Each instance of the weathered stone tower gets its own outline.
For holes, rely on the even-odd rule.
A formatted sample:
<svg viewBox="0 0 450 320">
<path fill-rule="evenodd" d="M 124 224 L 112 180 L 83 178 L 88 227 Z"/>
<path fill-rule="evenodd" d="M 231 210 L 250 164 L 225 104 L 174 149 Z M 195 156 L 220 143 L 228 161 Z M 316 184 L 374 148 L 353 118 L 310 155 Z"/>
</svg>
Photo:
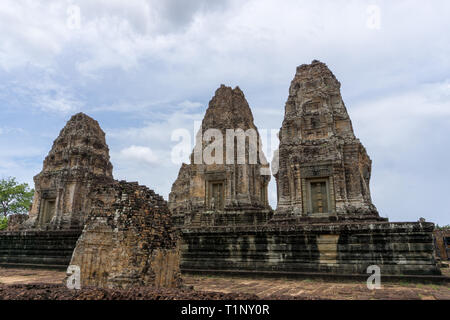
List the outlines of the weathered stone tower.
<svg viewBox="0 0 450 320">
<path fill-rule="evenodd" d="M 190 159 L 190 164 L 183 164 L 169 196 L 169 205 L 177 225 L 211 225 L 258 221 L 266 219 L 271 210 L 268 204 L 267 188 L 270 178 L 267 162 L 260 148 L 260 137 L 257 129 L 253 121 L 253 115 L 243 93 L 238 87 L 234 89 L 223 85 L 215 91 L 215 95 L 210 102 L 196 140 L 196 145 Z"/>
<path fill-rule="evenodd" d="M 325 64 L 315 60 L 309 65 L 300 65 L 289 88 L 289 95 L 285 108 L 285 116 L 279 136 L 280 140 L 279 153 L 279 170 L 275 176 L 277 183 L 278 197 L 277 218 L 287 217 L 323 219 L 333 221 L 350 219 L 355 220 L 379 219 L 377 211 L 371 200 L 369 185 L 371 170 L 371 161 L 364 147 L 354 135 L 352 124 L 341 96 L 339 82 Z"/>
<path fill-rule="evenodd" d="M 35 186 L 36 192 L 30 218 L 15 232 L 0 232 L 0 265 L 17 266 L 47 266 L 63 268 L 70 264 L 81 271 L 81 284 L 85 286 L 116 287 L 127 288 L 132 286 L 151 285 L 159 287 L 175 287 L 181 285 L 178 238 L 166 201 L 152 190 L 135 182 L 117 181 L 113 179 L 108 147 L 105 140 L 105 135 L 97 121 L 80 112 L 72 117 L 53 144 L 53 148 L 45 159 L 43 171 L 35 177 Z"/>
<path fill-rule="evenodd" d="M 84 221 L 90 208 L 89 194 L 93 186 L 105 183 L 113 179 L 108 147 L 105 140 L 105 134 L 96 121 L 83 113 L 78 113 L 72 117 L 60 133 L 47 157 L 45 158 L 42 172 L 34 177 L 35 185 L 35 195 L 29 219 L 23 224 L 24 228 L 31 229 L 56 230 L 83 229 Z"/>
<path fill-rule="evenodd" d="M 213 272 L 254 274 L 260 272 L 283 275 L 296 275 L 310 273 L 324 273 L 337 275 L 362 275 L 366 281 L 368 267 L 375 265 L 380 267 L 382 275 L 439 275 L 440 271 L 434 258 L 432 232 L 435 224 L 427 222 L 390 222 L 379 216 L 371 201 L 369 186 L 371 162 L 363 146 L 355 137 L 350 120 L 340 94 L 340 84 L 325 64 L 314 61 L 309 65 L 299 66 L 291 85 L 280 135 L 279 155 L 273 164 L 279 165 L 276 176 L 278 192 L 278 208 L 271 219 L 262 223 L 248 223 L 220 226 L 185 227 L 181 229 L 183 238 L 181 264 L 182 271 L 205 273 Z M 190 177 L 185 172 L 189 167 L 184 166 L 180 177 Z"/>
<path fill-rule="evenodd" d="M 92 208 L 82 234 L 78 240 L 70 264 L 80 266 L 82 286 L 92 286 L 116 288 L 128 288 L 134 286 L 178 287 L 181 283 L 181 277 L 179 265 L 179 250 L 177 244 L 177 238 L 166 201 L 152 190 L 140 185 L 123 181 L 115 181 L 108 184 L 96 186 L 90 195 Z"/>
</svg>

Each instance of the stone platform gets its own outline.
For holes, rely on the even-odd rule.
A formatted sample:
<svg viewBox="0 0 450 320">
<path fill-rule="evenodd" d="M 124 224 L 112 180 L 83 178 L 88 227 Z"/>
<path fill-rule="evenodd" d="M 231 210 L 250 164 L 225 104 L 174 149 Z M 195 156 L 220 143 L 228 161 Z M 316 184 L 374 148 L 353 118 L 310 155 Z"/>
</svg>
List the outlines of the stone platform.
<svg viewBox="0 0 450 320">
<path fill-rule="evenodd" d="M 40 267 L 45 268 L 66 269 L 69 264 L 71 257 L 77 241 L 82 231 L 74 231 L 22 231 L 0 232 L 0 266 L 21 267 L 31 267 L 35 268 Z"/>
<path fill-rule="evenodd" d="M 402 223 L 374 222 L 372 223 L 310 224 L 269 224 L 254 226 L 238 226 L 216 227 L 186 228 L 182 229 L 183 237 L 181 267 L 182 271 L 207 270 L 211 272 L 227 271 L 287 273 L 298 272 L 306 273 L 367 274 L 367 266 L 374 265 L 380 266 L 382 275 L 441 275 L 440 271 L 434 262 L 432 230 L 435 226 L 431 223 Z"/>
</svg>

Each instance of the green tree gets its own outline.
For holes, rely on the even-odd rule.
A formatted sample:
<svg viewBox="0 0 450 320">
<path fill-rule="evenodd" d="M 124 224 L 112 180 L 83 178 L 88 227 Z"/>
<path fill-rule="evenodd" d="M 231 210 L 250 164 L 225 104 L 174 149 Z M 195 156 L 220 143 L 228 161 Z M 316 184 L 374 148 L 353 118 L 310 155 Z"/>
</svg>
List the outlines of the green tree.
<svg viewBox="0 0 450 320">
<path fill-rule="evenodd" d="M 6 217 L 0 216 L 0 231 L 3 230 L 5 230 L 7 228 L 8 222 L 8 218 Z"/>
<path fill-rule="evenodd" d="M 32 201 L 34 193 L 34 190 L 29 187 L 26 183 L 19 184 L 14 177 L 6 178 L 0 180 L 0 211 L 3 216 L 6 217 L 11 214 L 25 214 L 29 211 Z"/>
</svg>

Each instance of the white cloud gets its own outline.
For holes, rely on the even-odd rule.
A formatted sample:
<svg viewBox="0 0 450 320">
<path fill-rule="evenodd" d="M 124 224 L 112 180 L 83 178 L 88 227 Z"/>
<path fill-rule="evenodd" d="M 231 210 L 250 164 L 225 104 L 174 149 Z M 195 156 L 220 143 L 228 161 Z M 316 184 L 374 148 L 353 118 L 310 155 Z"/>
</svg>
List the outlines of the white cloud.
<svg viewBox="0 0 450 320">
<path fill-rule="evenodd" d="M 0 33 L 2 36 L 2 41 L 0 45 L 0 68 L 7 70 L 11 70 L 17 67 L 23 66 L 28 64 L 37 65 L 45 67 L 53 63 L 52 59 L 62 51 L 65 42 L 70 38 L 64 25 L 65 19 L 64 14 L 66 6 L 61 2 L 55 2 L 23 1 L 3 0 L 0 5 Z"/>
<path fill-rule="evenodd" d="M 283 65 L 310 61 L 320 51 L 319 59 L 332 55 L 366 55 L 366 60 L 381 57 L 401 56 L 396 45 L 401 38 L 405 54 L 415 53 L 410 58 L 418 61 L 432 57 L 442 62 L 447 61 L 442 53 L 449 48 L 449 44 L 438 40 L 442 36 L 434 31 L 446 27 L 446 16 L 438 14 L 437 7 L 443 13 L 450 5 L 445 1 L 431 5 L 416 1 L 393 3 L 379 0 L 382 16 L 381 31 L 376 33 L 366 27 L 367 13 L 367 3 L 362 2 L 332 1 L 318 4 L 305 1 L 285 1 L 255 0 L 243 2 L 234 0 L 225 3 L 206 1 L 191 1 L 187 3 L 136 0 L 131 2 L 98 0 L 94 1 L 34 1 L 21 2 L 6 0 L 0 6 L 0 30 L 3 36 L 0 48 L 0 66 L 7 69 L 30 63 L 47 66 L 53 64 L 56 57 L 69 51 L 78 52 L 74 62 L 82 73 L 95 76 L 97 70 L 116 67 L 128 70 L 138 67 L 143 60 L 161 61 L 173 66 L 187 66 L 196 73 L 200 72 L 204 77 L 220 71 L 225 74 L 247 74 L 261 79 L 262 74 L 272 77 L 279 75 L 282 70 L 279 59 L 272 58 L 283 54 Z M 81 30 L 72 30 L 67 27 L 67 9 L 71 4 L 79 5 L 81 12 Z M 421 50 L 409 50 L 416 46 L 419 36 L 425 49 L 429 43 L 439 47 L 440 51 Z M 418 20 L 406 19 L 405 14 L 418 16 Z M 360 66 L 361 61 L 352 60 L 355 69 Z M 432 21 L 425 18 L 434 15 Z M 330 52 L 330 46 L 336 49 Z"/>
<path fill-rule="evenodd" d="M 182 102 L 177 105 L 183 108 L 188 110 L 191 109 L 196 109 L 203 106 L 203 104 L 199 102 L 194 102 L 187 100 L 186 100 Z"/>
<path fill-rule="evenodd" d="M 42 95 L 44 96 L 37 97 L 36 105 L 45 111 L 52 112 L 59 112 L 66 113 L 73 112 L 77 110 L 80 104 L 78 101 L 73 100 L 69 100 L 64 97 L 53 97 L 46 95 Z"/>
<path fill-rule="evenodd" d="M 20 135 L 24 135 L 28 133 L 22 128 L 18 127 L 14 127 L 4 126 L 5 127 L 0 127 L 0 134 L 4 134 L 5 135 L 9 134 Z M 8 153 L 8 151 L 3 150 L 2 154 L 4 154 Z"/>
<path fill-rule="evenodd" d="M 141 162 L 152 165 L 157 164 L 159 160 L 157 156 L 155 155 L 151 149 L 147 147 L 133 145 L 125 149 L 121 150 L 120 155 L 123 158 L 129 161 L 136 161 Z"/>
<path fill-rule="evenodd" d="M 66 84 L 62 84 L 55 80 L 50 75 L 53 71 L 49 70 L 47 73 L 36 72 L 36 75 L 31 71 L 29 75 L 22 76 L 15 80 L 5 81 L 3 85 L 1 99 L 10 103 L 17 101 L 21 102 L 26 99 L 29 101 L 30 106 L 25 106 L 19 105 L 19 107 L 35 108 L 36 110 L 64 115 L 76 112 L 85 104 L 76 97 L 72 89 Z M 36 71 L 35 68 L 31 70 Z"/>
<path fill-rule="evenodd" d="M 415 148 L 417 143 L 421 141 L 425 141 L 429 138 L 423 134 L 429 127 L 433 125 L 433 121 L 450 121 L 450 93 L 449 80 L 441 82 L 421 85 L 413 89 L 384 96 L 371 100 L 363 101 L 355 105 L 350 114 L 353 120 L 354 126 L 358 134 L 361 134 L 370 145 L 380 148 L 390 148 L 395 147 L 400 149 L 409 148 Z"/>
<path fill-rule="evenodd" d="M 448 218 L 440 214 L 438 209 L 430 210 L 431 203 L 438 199 L 446 196 L 443 186 L 448 176 L 445 172 L 445 162 L 441 160 L 448 158 L 449 154 L 446 147 L 450 133 L 450 108 L 449 99 L 450 95 L 449 80 L 423 84 L 411 90 L 404 90 L 361 101 L 348 108 L 356 134 L 361 140 L 373 161 L 373 167 L 371 185 L 372 197 L 380 212 L 384 216 L 389 216 L 390 220 L 415 221 L 420 217 L 443 224 L 448 223 Z"/>
</svg>

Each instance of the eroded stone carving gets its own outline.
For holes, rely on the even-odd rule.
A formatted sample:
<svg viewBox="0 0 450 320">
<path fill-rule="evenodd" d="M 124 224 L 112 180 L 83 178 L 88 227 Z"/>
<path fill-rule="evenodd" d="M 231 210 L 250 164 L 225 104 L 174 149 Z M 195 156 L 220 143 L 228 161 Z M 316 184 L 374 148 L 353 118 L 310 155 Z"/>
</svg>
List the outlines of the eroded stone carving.
<svg viewBox="0 0 450 320">
<path fill-rule="evenodd" d="M 340 83 L 324 63 L 315 60 L 309 65 L 299 66 L 289 89 L 289 95 L 285 108 L 285 117 L 280 131 L 279 162 L 279 171 L 275 174 L 278 192 L 278 205 L 275 216 L 319 217 L 341 219 L 379 219 L 377 211 L 371 200 L 369 185 L 371 170 L 371 161 L 364 147 L 355 136 L 350 119 L 340 93 Z"/>
<path fill-rule="evenodd" d="M 83 286 L 117 287 L 126 288 L 133 286 L 153 285 L 159 287 L 175 287 L 181 284 L 179 265 L 179 253 L 176 234 L 172 224 L 169 210 L 166 202 L 163 198 L 144 186 L 140 186 L 136 183 L 129 183 L 122 181 L 96 187 L 91 194 L 92 210 L 72 256 L 71 265 L 79 265 L 81 272 L 81 281 Z"/>
<path fill-rule="evenodd" d="M 90 210 L 89 193 L 93 187 L 112 181 L 112 166 L 109 159 L 109 149 L 106 143 L 105 136 L 97 121 L 82 113 L 78 113 L 72 117 L 60 133 L 47 157 L 45 158 L 42 172 L 34 177 L 35 185 L 35 193 L 29 219 L 24 223 L 23 228 L 55 230 L 82 229 L 86 217 Z"/>
<path fill-rule="evenodd" d="M 118 182 L 113 179 L 108 147 L 105 140 L 105 135 L 97 122 L 84 114 L 80 113 L 73 116 L 61 132 L 44 162 L 43 171 L 35 177 L 35 186 L 36 192 L 30 217 L 21 227 L 28 229 L 46 229 L 51 231 L 37 231 L 29 236 L 18 234 L 18 239 L 24 242 L 44 236 L 47 243 L 53 243 L 51 239 L 68 242 L 74 248 L 72 240 L 83 230 L 76 244 L 70 264 L 80 266 L 82 286 L 119 287 L 125 288 L 135 285 L 151 285 L 169 287 L 178 286 L 181 282 L 179 267 L 179 253 L 176 235 L 166 201 L 151 190 L 136 183 Z M 65 253 L 58 251 L 59 247 L 53 246 L 58 264 L 65 262 Z M 45 264 L 49 257 L 39 256 L 32 262 Z M 75 230 L 74 234 L 61 234 L 69 229 Z M 67 251 L 67 246 L 60 246 Z M 39 246 L 34 251 L 38 253 Z"/>
<path fill-rule="evenodd" d="M 183 164 L 169 196 L 169 205 L 177 225 L 201 225 L 229 223 L 236 223 L 243 219 L 251 222 L 255 217 L 252 213 L 262 216 L 270 214 L 267 191 L 270 175 L 261 169 L 268 169 L 268 163 L 259 147 L 260 136 L 253 120 L 253 115 L 242 91 L 237 87 L 233 89 L 223 85 L 215 91 L 215 95 L 210 102 L 201 126 L 189 164 Z M 212 132 L 220 133 L 222 140 L 219 148 L 210 152 L 210 146 L 218 140 L 208 141 L 208 134 Z M 248 135 L 244 138 L 232 137 L 227 140 L 227 130 L 242 130 L 241 133 Z M 208 163 L 207 157 L 211 155 L 221 157 L 214 163 Z"/>
</svg>

